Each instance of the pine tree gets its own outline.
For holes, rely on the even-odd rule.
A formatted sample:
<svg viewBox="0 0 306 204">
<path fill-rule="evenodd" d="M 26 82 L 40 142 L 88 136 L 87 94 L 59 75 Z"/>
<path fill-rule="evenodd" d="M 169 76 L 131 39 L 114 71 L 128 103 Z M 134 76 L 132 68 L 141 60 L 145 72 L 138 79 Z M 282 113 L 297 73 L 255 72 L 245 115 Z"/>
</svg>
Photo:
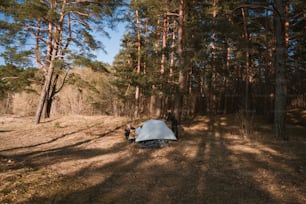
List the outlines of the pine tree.
<svg viewBox="0 0 306 204">
<path fill-rule="evenodd" d="M 30 54 L 34 56 L 39 67 L 45 74 L 45 80 L 36 113 L 35 119 L 35 123 L 39 123 L 44 109 L 47 117 L 51 109 L 52 99 L 62 85 L 58 85 L 60 75 L 58 70 L 69 69 L 69 64 L 78 56 L 82 56 L 82 58 L 88 58 L 92 57 L 91 50 L 101 48 L 99 41 L 96 40 L 93 34 L 96 29 L 103 29 L 103 24 L 107 23 L 112 16 L 116 16 L 114 12 L 122 0 L 113 1 L 107 0 L 103 1 L 93 0 L 75 0 L 71 1 L 65 0 L 59 1 L 47 0 L 44 1 L 36 0 L 29 1 L 16 1 L 4 2 L 2 5 L 3 9 L 1 10 L 10 20 L 0 22 L 8 27 L 5 31 L 7 35 L 6 40 L 11 43 L 10 47 L 17 46 L 20 52 L 27 49 L 32 51 Z M 26 42 L 34 45 L 32 46 L 26 46 Z M 20 39 L 19 43 L 13 39 Z"/>
<path fill-rule="evenodd" d="M 208 111 L 212 113 L 235 113 L 241 110 L 248 124 L 252 124 L 252 117 L 255 113 L 269 115 L 276 113 L 274 101 L 277 102 L 274 89 L 277 84 L 275 80 L 279 57 L 276 59 L 278 47 L 276 46 L 279 40 L 276 36 L 279 34 L 274 23 L 277 19 L 278 11 L 272 0 L 260 1 L 230 1 L 220 0 L 198 1 L 174 1 L 170 0 L 160 1 L 143 1 L 134 1 L 133 13 L 138 8 L 140 30 L 132 23 L 129 32 L 129 44 L 122 49 L 129 66 L 121 66 L 132 72 L 127 76 L 123 76 L 127 81 L 122 93 L 129 89 L 135 91 L 136 86 L 140 86 L 141 100 L 145 101 L 150 97 L 150 113 L 158 109 L 156 101 L 161 101 L 160 108 L 174 108 L 177 115 L 191 116 L 199 112 L 204 113 Z M 305 74 L 304 68 L 305 38 L 305 20 L 303 15 L 304 4 L 299 0 L 285 3 L 283 20 L 285 45 L 283 52 L 289 80 L 283 79 L 294 86 L 289 86 L 292 93 L 303 95 L 304 85 L 300 80 Z M 141 56 L 140 73 L 137 73 L 139 58 Z M 137 52 L 140 41 L 141 53 Z M 164 97 L 158 98 L 156 92 Z M 136 38 L 139 32 L 142 38 Z"/>
</svg>

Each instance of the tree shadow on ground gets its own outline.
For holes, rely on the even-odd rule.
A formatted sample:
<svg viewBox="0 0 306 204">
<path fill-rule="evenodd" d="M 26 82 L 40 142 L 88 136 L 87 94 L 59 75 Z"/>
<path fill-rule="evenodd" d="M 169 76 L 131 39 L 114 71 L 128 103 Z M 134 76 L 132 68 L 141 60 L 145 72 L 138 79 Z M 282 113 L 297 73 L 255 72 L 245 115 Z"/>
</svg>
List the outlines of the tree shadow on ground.
<svg viewBox="0 0 306 204">
<path fill-rule="evenodd" d="M 6 152 L 5 156 L 0 154 L 0 156 L 5 157 L 9 157 L 9 159 L 13 159 L 16 163 L 15 165 L 11 165 L 9 169 L 14 170 L 22 168 L 27 167 L 38 169 L 42 167 L 47 166 L 61 162 L 65 162 L 73 160 L 86 159 L 106 154 L 110 154 L 113 152 L 120 151 L 123 146 L 126 146 L 126 142 L 119 142 L 110 148 L 105 149 L 99 148 L 95 148 L 85 149 L 82 145 L 90 144 L 100 139 L 117 131 L 125 125 L 120 125 L 108 131 L 82 139 L 83 140 L 76 140 L 68 144 L 60 145 L 59 147 L 60 140 L 72 135 L 79 133 L 92 127 L 79 129 L 78 130 L 63 134 L 49 141 L 38 144 L 1 150 L 0 153 Z M 33 148 L 45 145 L 50 144 L 56 147 L 48 148 L 43 148 L 33 149 Z M 14 153 L 15 150 L 25 150 L 18 153 Z M 12 154 L 8 153 L 7 152 L 12 152 Z"/>
<path fill-rule="evenodd" d="M 45 142 L 43 142 L 36 144 L 25 146 L 15 147 L 13 148 L 0 150 L 0 153 L 2 153 L 16 150 L 33 148 L 34 147 L 41 146 L 46 144 L 50 144 L 62 139 L 68 136 L 74 135 L 74 134 L 82 132 L 91 128 L 95 127 L 97 125 L 92 125 L 90 126 L 66 133 L 62 134 L 55 138 L 49 140 Z M 94 138 L 92 138 L 77 142 L 78 143 L 67 146 L 69 147 L 78 146 L 82 144 L 90 142 L 101 137 L 103 137 L 114 132 L 115 131 L 123 127 L 125 125 L 121 125 L 119 126 L 118 126 L 113 129 L 101 134 L 96 135 Z M 63 149 L 68 148 L 66 147 L 62 147 L 64 148 L 57 148 L 59 149 Z M 30 154 L 35 154 L 35 152 L 31 152 Z M 56 150 L 58 149 L 54 149 L 52 150 L 47 150 L 50 151 Z M 20 157 L 25 156 L 27 155 L 20 155 Z M 7 130 L 6 132 L 8 132 Z"/>
<path fill-rule="evenodd" d="M 61 176 L 55 181 L 58 188 L 50 186 L 54 190 L 47 194 L 41 193 L 26 199 L 24 203 L 242 203 L 305 203 L 306 199 L 305 190 L 305 182 L 306 178 L 304 172 L 298 172 L 291 164 L 295 162 L 301 167 L 301 171 L 305 170 L 305 149 L 300 149 L 296 152 L 294 148 L 296 144 L 292 141 L 288 147 L 284 145 L 288 143 L 273 141 L 269 143 L 241 137 L 232 133 L 232 128 L 236 128 L 231 118 L 223 117 L 207 117 L 196 119 L 194 123 L 189 123 L 184 127 L 184 131 L 178 142 L 171 142 L 169 147 L 158 149 L 141 149 L 135 144 L 128 144 L 120 131 L 113 131 L 109 137 L 96 138 L 95 141 L 104 140 L 114 140 L 109 147 L 100 146 L 89 147 L 83 142 L 61 148 L 25 155 L 19 155 L 29 159 L 38 168 L 62 162 L 81 160 L 85 163 L 71 173 Z M 40 159 L 44 162 L 34 162 Z"/>
</svg>

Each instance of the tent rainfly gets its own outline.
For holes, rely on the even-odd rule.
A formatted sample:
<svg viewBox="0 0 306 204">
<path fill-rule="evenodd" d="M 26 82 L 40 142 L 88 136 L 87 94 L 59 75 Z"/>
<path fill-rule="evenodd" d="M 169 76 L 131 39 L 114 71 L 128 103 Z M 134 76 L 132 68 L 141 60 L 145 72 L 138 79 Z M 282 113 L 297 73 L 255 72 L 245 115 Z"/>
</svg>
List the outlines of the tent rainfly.
<svg viewBox="0 0 306 204">
<path fill-rule="evenodd" d="M 136 128 L 136 132 L 137 136 L 135 140 L 135 142 L 141 142 L 153 140 L 177 140 L 177 139 L 171 129 L 170 130 L 163 120 L 149 120 L 144 122 L 142 127 Z"/>
</svg>

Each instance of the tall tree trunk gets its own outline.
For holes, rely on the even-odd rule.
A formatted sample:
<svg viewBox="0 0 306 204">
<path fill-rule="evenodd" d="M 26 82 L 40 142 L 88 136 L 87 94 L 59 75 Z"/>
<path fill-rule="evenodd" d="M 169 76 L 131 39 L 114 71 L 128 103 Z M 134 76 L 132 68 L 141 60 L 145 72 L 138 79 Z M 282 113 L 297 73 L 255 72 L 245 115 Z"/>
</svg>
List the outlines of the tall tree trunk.
<svg viewBox="0 0 306 204">
<path fill-rule="evenodd" d="M 154 110 L 155 108 L 154 113 L 153 115 L 156 117 L 161 117 L 163 113 L 163 105 L 162 101 L 164 101 L 164 94 L 162 93 L 165 85 L 165 80 L 166 60 L 166 59 L 167 37 L 169 25 L 169 18 L 167 14 L 169 12 L 168 8 L 169 0 L 165 0 L 165 8 L 166 6 L 163 16 L 162 32 L 161 41 L 162 39 L 161 48 L 161 52 L 160 69 L 161 79 L 163 79 L 159 82 L 161 83 L 159 87 L 160 87 L 157 94 L 155 92 L 154 95 L 155 99 L 154 104 L 155 102 Z M 157 90 L 155 86 L 153 90 Z"/>
<path fill-rule="evenodd" d="M 168 27 L 168 21 L 167 12 L 168 12 L 166 9 L 166 12 L 163 17 L 163 21 L 162 38 L 162 42 L 161 59 L 161 64 L 160 73 L 163 75 L 165 71 L 166 52 L 165 50 L 167 45 L 167 41 Z"/>
<path fill-rule="evenodd" d="M 269 39 L 269 42 L 267 42 L 269 48 L 268 49 L 268 55 L 266 60 L 265 75 L 264 81 L 266 100 L 263 112 L 266 117 L 267 117 L 269 122 L 273 122 L 274 117 L 273 112 L 274 114 L 273 108 L 274 110 L 274 101 L 273 86 L 271 86 L 269 81 L 274 75 L 274 51 L 276 42 L 275 35 L 272 35 L 272 39 Z M 270 17 L 270 10 L 266 10 L 266 17 L 265 15 L 266 20 L 265 20 L 267 29 L 269 27 Z M 274 33 L 274 27 L 273 29 L 272 33 L 273 31 Z M 268 4 L 269 0 L 267 0 Z"/>
<path fill-rule="evenodd" d="M 217 105 L 216 86 L 216 79 L 217 75 L 216 68 L 216 33 L 215 29 L 213 29 L 211 38 L 212 38 L 211 46 L 212 48 L 212 61 L 211 65 L 212 67 L 211 74 L 211 78 L 209 81 L 209 87 L 208 106 L 209 112 L 213 112 L 216 113 L 217 111 Z M 216 19 L 218 11 L 217 7 L 218 1 L 219 0 L 213 0 L 213 22 L 213 26 L 217 26 L 216 25 L 217 20 Z"/>
<path fill-rule="evenodd" d="M 286 39 L 285 24 L 286 20 L 285 11 L 286 5 L 283 0 L 274 0 L 274 8 L 277 10 L 274 13 L 274 20 L 275 32 L 276 42 L 275 61 L 274 65 L 275 69 L 275 101 L 274 114 L 275 136 L 278 138 L 286 140 L 289 139 L 285 132 L 286 128 L 285 126 L 286 112 L 286 98 L 287 92 L 286 75 L 285 77 L 286 69 L 286 60 L 287 56 Z"/>
<path fill-rule="evenodd" d="M 156 118 L 154 117 L 160 116 L 161 112 L 160 105 L 158 98 L 158 96 L 156 94 L 157 87 L 156 84 L 153 84 L 152 87 L 152 92 L 150 98 L 150 105 L 149 109 L 150 117 Z M 159 46 L 160 41 L 160 37 L 159 30 L 157 30 L 157 34 L 156 49 L 156 54 L 158 54 L 160 50 L 160 44 Z M 160 25 L 160 18 L 158 18 L 157 23 L 157 29 Z M 148 31 L 147 32 L 148 26 L 146 26 L 146 34 Z"/>
<path fill-rule="evenodd" d="M 170 68 L 169 75 L 170 81 L 174 80 L 172 79 L 173 75 L 173 71 L 175 63 L 174 60 L 175 62 L 175 49 L 176 35 L 176 31 L 175 31 L 177 26 L 176 21 L 175 19 L 173 22 L 172 37 L 171 49 L 170 64 Z"/>
<path fill-rule="evenodd" d="M 242 114 L 242 125 L 243 131 L 245 136 L 248 136 L 249 133 L 251 128 L 250 114 L 249 107 L 249 95 L 250 71 L 250 59 L 249 42 L 249 37 L 247 28 L 247 24 L 246 13 L 244 8 L 241 8 L 241 11 L 243 19 L 243 37 L 246 43 L 247 43 L 245 51 L 245 74 L 244 101 L 243 109 Z"/>
<path fill-rule="evenodd" d="M 56 74 L 50 85 L 50 86 L 46 100 L 45 111 L 44 116 L 45 118 L 49 118 L 51 114 L 51 109 L 53 101 L 53 99 L 57 91 L 56 88 L 59 76 L 60 75 Z"/>
<path fill-rule="evenodd" d="M 51 22 L 48 23 L 48 30 L 47 53 L 47 58 L 49 62 L 49 66 L 42 66 L 41 59 L 37 54 L 37 60 L 41 67 L 46 73 L 45 77 L 45 81 L 40 97 L 35 117 L 35 124 L 39 124 L 44 110 L 45 112 L 44 117 L 50 117 L 51 107 L 53 101 L 52 99 L 55 93 L 56 84 L 58 79 L 58 74 L 53 79 L 54 72 L 55 66 L 54 68 L 54 63 L 58 55 L 60 47 L 61 42 L 63 41 L 62 37 L 62 33 L 65 15 L 65 9 L 67 1 L 63 0 L 59 21 L 56 25 Z M 70 17 L 68 17 L 69 29 L 70 38 L 71 37 L 70 22 Z M 36 51 L 38 54 L 39 45 L 38 41 L 36 41 Z M 66 41 L 65 50 L 70 43 L 71 39 Z M 50 8 L 53 9 L 54 4 L 50 2 Z M 37 34 L 36 38 L 40 36 Z"/>
<path fill-rule="evenodd" d="M 184 98 L 183 99 L 185 88 L 185 75 L 184 66 L 183 47 L 184 27 L 184 0 L 180 0 L 179 3 L 179 7 L 178 34 L 178 43 L 177 47 L 178 63 L 177 68 L 178 66 L 179 71 L 178 88 L 176 94 L 175 103 L 175 107 L 174 112 L 176 117 L 180 122 L 181 118 Z"/>
<path fill-rule="evenodd" d="M 224 99 L 223 114 L 225 114 L 229 112 L 228 107 L 228 76 L 225 76 L 224 79 Z M 227 52 L 226 68 L 228 73 L 230 73 L 230 69 L 231 55 L 231 46 L 230 39 L 228 36 L 226 39 L 227 50 L 226 48 Z"/>
<path fill-rule="evenodd" d="M 35 117 L 35 124 L 39 124 L 41 119 L 42 113 L 44 109 L 45 103 L 46 105 L 46 100 L 48 96 L 49 92 L 49 88 L 51 84 L 52 78 L 54 71 L 54 64 L 53 62 L 55 58 L 55 54 L 57 47 L 58 46 L 56 46 L 53 51 L 54 56 L 53 57 L 52 56 L 53 60 L 51 60 L 50 65 L 48 69 L 48 72 L 46 76 L 44 86 L 43 84 L 43 89 L 42 89 L 40 97 L 38 106 Z"/>
<path fill-rule="evenodd" d="M 137 74 L 140 74 L 141 70 L 141 43 L 140 28 L 140 24 L 138 10 L 136 10 L 135 13 L 137 28 L 137 71 L 136 69 Z M 139 104 L 140 92 L 140 88 L 137 84 L 135 92 L 135 109 L 134 116 L 136 119 L 139 115 L 139 110 L 140 102 Z"/>
<path fill-rule="evenodd" d="M 249 106 L 248 108 L 249 102 L 249 71 L 250 67 L 249 50 L 249 45 L 246 46 L 245 55 L 245 95 L 244 108 L 245 116 L 248 117 L 248 112 Z M 247 22 L 245 13 L 245 9 L 243 8 L 241 8 L 241 10 L 243 18 L 243 29 L 244 31 L 243 36 L 244 40 L 248 43 L 249 38 L 248 35 L 247 26 Z"/>
<path fill-rule="evenodd" d="M 157 88 L 156 85 L 157 84 L 153 84 L 151 88 L 152 88 L 152 92 L 150 98 L 150 104 L 149 109 L 150 117 L 155 117 L 155 111 L 157 99 L 157 97 L 155 93 Z M 159 30 L 157 30 L 157 34 L 158 38 L 157 36 L 156 47 L 156 55 L 158 55 L 160 47 L 159 43 L 160 41 L 160 37 Z M 160 18 L 158 18 L 157 23 L 157 27 L 160 27 Z"/>
</svg>

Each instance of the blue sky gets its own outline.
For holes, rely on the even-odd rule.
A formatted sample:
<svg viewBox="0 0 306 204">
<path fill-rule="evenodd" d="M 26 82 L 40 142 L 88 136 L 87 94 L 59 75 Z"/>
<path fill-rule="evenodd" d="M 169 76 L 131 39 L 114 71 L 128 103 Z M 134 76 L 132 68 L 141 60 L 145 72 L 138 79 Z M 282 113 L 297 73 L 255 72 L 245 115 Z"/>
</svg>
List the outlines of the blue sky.
<svg viewBox="0 0 306 204">
<path fill-rule="evenodd" d="M 100 51 L 96 52 L 98 62 L 99 61 L 105 62 L 111 64 L 112 64 L 113 61 L 116 54 L 118 54 L 118 53 L 120 49 L 121 40 L 125 31 L 125 24 L 121 23 L 115 27 L 114 30 L 107 30 L 110 35 L 111 38 L 109 39 L 105 37 L 102 39 L 99 40 L 103 43 L 103 44 L 107 53 L 106 54 L 102 51 Z"/>
<path fill-rule="evenodd" d="M 102 42 L 107 53 L 105 53 L 102 51 L 96 51 L 95 53 L 97 56 L 97 60 L 111 64 L 112 64 L 113 61 L 115 56 L 119 51 L 122 37 L 125 32 L 125 24 L 123 23 L 119 23 L 113 30 L 107 29 L 106 29 L 109 34 L 111 38 L 104 37 L 103 39 L 98 39 Z M 3 65 L 4 63 L 3 58 L 0 57 L 0 65 Z M 1 46 L 0 49 L 0 53 L 3 52 L 3 48 Z"/>
</svg>

